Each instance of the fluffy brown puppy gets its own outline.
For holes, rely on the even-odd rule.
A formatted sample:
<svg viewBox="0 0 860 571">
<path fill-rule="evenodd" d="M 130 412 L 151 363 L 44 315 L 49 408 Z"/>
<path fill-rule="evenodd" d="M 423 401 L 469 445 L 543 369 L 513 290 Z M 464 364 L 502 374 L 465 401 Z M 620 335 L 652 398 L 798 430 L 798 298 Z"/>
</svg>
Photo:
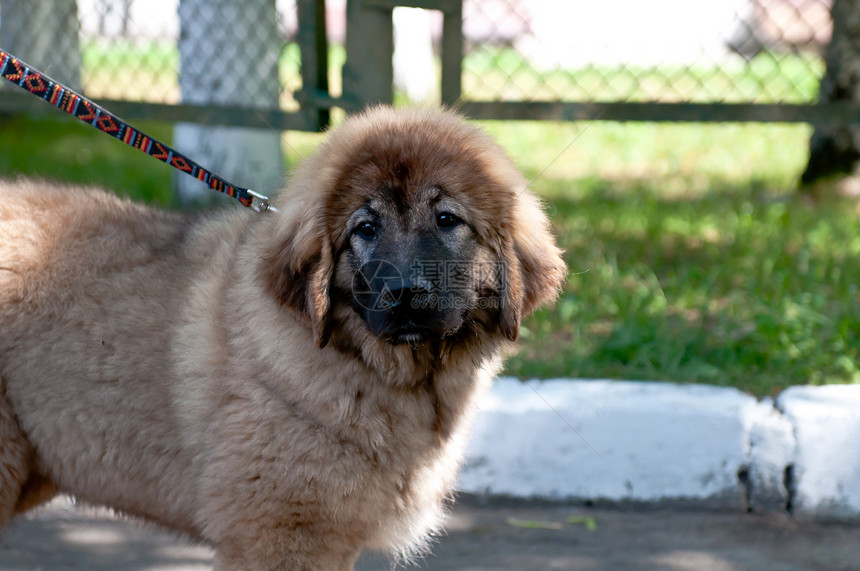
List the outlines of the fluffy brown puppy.
<svg viewBox="0 0 860 571">
<path fill-rule="evenodd" d="M 475 402 L 498 369 L 505 346 L 517 336 L 520 318 L 555 296 L 566 271 L 538 202 L 498 145 L 452 113 L 379 108 L 347 120 L 295 175 L 276 201 L 279 213 L 256 214 L 239 208 L 201 219 L 153 210 L 100 192 L 28 182 L 0 182 L 0 523 L 60 492 L 156 522 L 213 544 L 218 569 L 348 570 L 364 548 L 414 552 L 439 524 L 444 501 L 451 492 Z"/>
</svg>

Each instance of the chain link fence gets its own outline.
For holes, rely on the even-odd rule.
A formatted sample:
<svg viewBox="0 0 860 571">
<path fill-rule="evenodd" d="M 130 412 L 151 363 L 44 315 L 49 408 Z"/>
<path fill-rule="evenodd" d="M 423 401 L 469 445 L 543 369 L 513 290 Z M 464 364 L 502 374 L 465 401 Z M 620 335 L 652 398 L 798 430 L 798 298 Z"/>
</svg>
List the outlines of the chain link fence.
<svg viewBox="0 0 860 571">
<path fill-rule="evenodd" d="M 605 0 L 590 2 L 563 0 L 463 0 L 462 101 L 673 102 L 742 103 L 813 103 L 824 69 L 822 54 L 832 31 L 829 0 Z M 163 104 L 242 101 L 251 106 L 297 111 L 301 106 L 295 93 L 303 88 L 299 35 L 303 32 L 295 0 L 0 0 L 0 46 L 95 98 Z M 399 18 L 395 17 L 395 80 L 410 99 L 438 98 L 438 80 L 438 56 L 441 39 L 441 13 L 430 13 L 424 18 Z M 340 94 L 340 69 L 345 59 L 346 0 L 327 0 L 325 8 L 328 36 L 328 93 L 334 102 Z M 420 39 L 436 52 L 436 59 L 427 61 L 397 47 Z M 180 82 L 180 70 L 197 76 L 196 80 Z"/>
<path fill-rule="evenodd" d="M 241 99 L 258 106 L 280 99 L 281 108 L 294 109 L 298 107 L 291 94 L 301 88 L 299 49 L 295 42 L 297 27 L 296 1 L 241 0 L 57 0 L 0 0 L 0 46 L 59 79 L 82 87 L 85 94 L 95 98 L 164 103 L 177 103 L 196 98 L 188 88 L 183 92 L 180 80 L 180 68 L 197 76 L 208 75 L 211 79 L 205 87 L 209 92 L 217 91 L 216 99 L 231 101 Z M 46 27 L 33 26 L 35 22 L 48 22 Z M 208 70 L 195 69 L 208 64 Z M 271 94 L 273 83 L 278 93 Z"/>
<path fill-rule="evenodd" d="M 578 2 L 547 0 L 465 0 L 463 29 L 466 43 L 463 65 L 463 94 L 466 99 L 488 101 L 496 100 L 631 101 L 689 102 L 806 103 L 814 101 L 824 69 L 822 52 L 831 35 L 830 0 L 648 0 L 603 0 L 599 2 Z"/>
</svg>

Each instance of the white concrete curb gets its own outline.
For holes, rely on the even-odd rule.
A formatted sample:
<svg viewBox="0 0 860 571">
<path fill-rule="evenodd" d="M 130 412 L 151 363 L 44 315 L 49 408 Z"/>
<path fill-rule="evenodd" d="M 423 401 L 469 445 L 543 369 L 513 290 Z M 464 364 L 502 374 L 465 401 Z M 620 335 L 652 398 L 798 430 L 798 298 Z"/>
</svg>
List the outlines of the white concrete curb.
<svg viewBox="0 0 860 571">
<path fill-rule="evenodd" d="M 523 382 L 499 378 L 480 408 L 458 486 L 463 492 L 533 498 L 566 499 L 618 502 L 684 502 L 724 508 L 764 510 L 786 510 L 817 517 L 854 517 L 860 515 L 860 386 L 794 387 L 781 394 L 775 403 L 768 398 L 760 402 L 734 388 L 647 382 L 554 380 Z"/>
<path fill-rule="evenodd" d="M 848 385 L 790 387 L 777 398 L 777 406 L 792 425 L 796 447 L 789 485 L 794 509 L 798 512 L 815 516 L 836 517 L 855 517 L 860 515 L 860 386 Z"/>
</svg>

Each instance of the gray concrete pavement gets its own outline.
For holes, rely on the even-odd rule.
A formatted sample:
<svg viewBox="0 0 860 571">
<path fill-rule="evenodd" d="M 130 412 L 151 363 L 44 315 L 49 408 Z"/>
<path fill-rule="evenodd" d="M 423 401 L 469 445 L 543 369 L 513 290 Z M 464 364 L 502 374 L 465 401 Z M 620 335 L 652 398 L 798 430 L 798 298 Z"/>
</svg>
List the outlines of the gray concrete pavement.
<svg viewBox="0 0 860 571">
<path fill-rule="evenodd" d="M 497 504 L 480 506 L 468 498 L 454 509 L 447 535 L 436 545 L 431 556 L 419 562 L 416 569 L 473 571 L 484 570 L 512 571 L 562 569 L 603 570 L 633 569 L 680 571 L 779 570 L 860 570 L 860 525 L 799 522 L 783 514 L 766 515 L 696 511 L 593 509 L 565 506 L 506 506 Z M 147 525 L 112 517 L 106 511 L 76 508 L 60 500 L 47 508 L 13 523 L 0 542 L 0 571 L 126 570 L 131 571 L 201 571 L 211 569 L 212 551 Z M 392 566 L 383 559 L 365 556 L 359 561 L 358 571 L 387 570 Z M 596 525 L 592 531 L 583 523 L 567 523 L 569 516 L 591 517 Z"/>
</svg>

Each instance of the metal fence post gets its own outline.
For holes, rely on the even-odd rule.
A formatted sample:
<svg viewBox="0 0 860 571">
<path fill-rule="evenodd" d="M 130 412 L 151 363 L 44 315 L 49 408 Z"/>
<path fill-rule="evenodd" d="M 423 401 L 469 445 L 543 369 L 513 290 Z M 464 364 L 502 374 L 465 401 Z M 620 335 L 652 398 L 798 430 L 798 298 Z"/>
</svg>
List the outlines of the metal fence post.
<svg viewBox="0 0 860 571">
<path fill-rule="evenodd" d="M 70 88 L 81 90 L 81 65 L 82 61 L 78 28 L 78 8 L 76 0 L 0 0 L 0 46 L 32 65 L 38 67 L 58 81 L 65 82 Z"/>
<path fill-rule="evenodd" d="M 231 108 L 277 109 L 279 105 L 278 61 L 280 54 L 280 38 L 277 25 L 275 0 L 221 0 L 214 2 L 207 0 L 180 0 L 178 8 L 180 20 L 180 74 L 179 83 L 183 102 L 200 105 L 220 105 L 229 113 Z M 274 128 L 212 127 L 182 122 L 174 126 L 174 145 L 209 168 L 217 168 L 222 176 L 263 193 L 272 193 L 283 185 L 283 158 L 279 131 Z M 208 204 L 223 197 L 209 191 L 205 183 L 177 172 L 174 181 L 182 204 Z M 243 62 L 242 73 L 215 73 L 219 68 L 234 63 Z M 239 15 L 250 23 L 249 28 L 234 25 Z M 247 34 L 246 29 L 254 30 L 254 34 Z"/>
<path fill-rule="evenodd" d="M 320 100 L 329 97 L 328 78 L 328 48 L 325 15 L 325 0 L 298 0 L 297 4 L 298 26 L 297 41 L 300 47 L 302 88 L 293 95 L 302 105 L 302 114 L 309 130 L 322 130 L 329 125 L 330 113 L 329 108 L 319 106 Z"/>
<path fill-rule="evenodd" d="M 442 103 L 449 106 L 457 103 L 461 96 L 462 64 L 464 53 L 462 27 L 462 0 L 446 1 L 443 7 L 443 23 L 441 53 L 441 95 Z"/>
<path fill-rule="evenodd" d="M 347 0 L 346 63 L 343 69 L 343 82 L 344 104 L 349 109 L 360 108 L 373 103 L 393 103 L 393 74 L 392 59 L 394 50 L 392 14 L 394 8 L 400 6 L 443 11 L 442 72 L 442 103 L 451 105 L 459 100 L 461 92 L 461 69 L 463 53 L 462 20 L 462 0 Z"/>
<path fill-rule="evenodd" d="M 343 68 L 343 99 L 349 110 L 357 110 L 374 103 L 384 103 L 391 104 L 393 100 L 393 70 L 392 61 L 394 45 L 393 34 L 392 8 L 378 5 L 366 0 L 348 0 L 346 7 L 347 28 L 346 33 L 346 48 L 347 58 Z"/>
</svg>

